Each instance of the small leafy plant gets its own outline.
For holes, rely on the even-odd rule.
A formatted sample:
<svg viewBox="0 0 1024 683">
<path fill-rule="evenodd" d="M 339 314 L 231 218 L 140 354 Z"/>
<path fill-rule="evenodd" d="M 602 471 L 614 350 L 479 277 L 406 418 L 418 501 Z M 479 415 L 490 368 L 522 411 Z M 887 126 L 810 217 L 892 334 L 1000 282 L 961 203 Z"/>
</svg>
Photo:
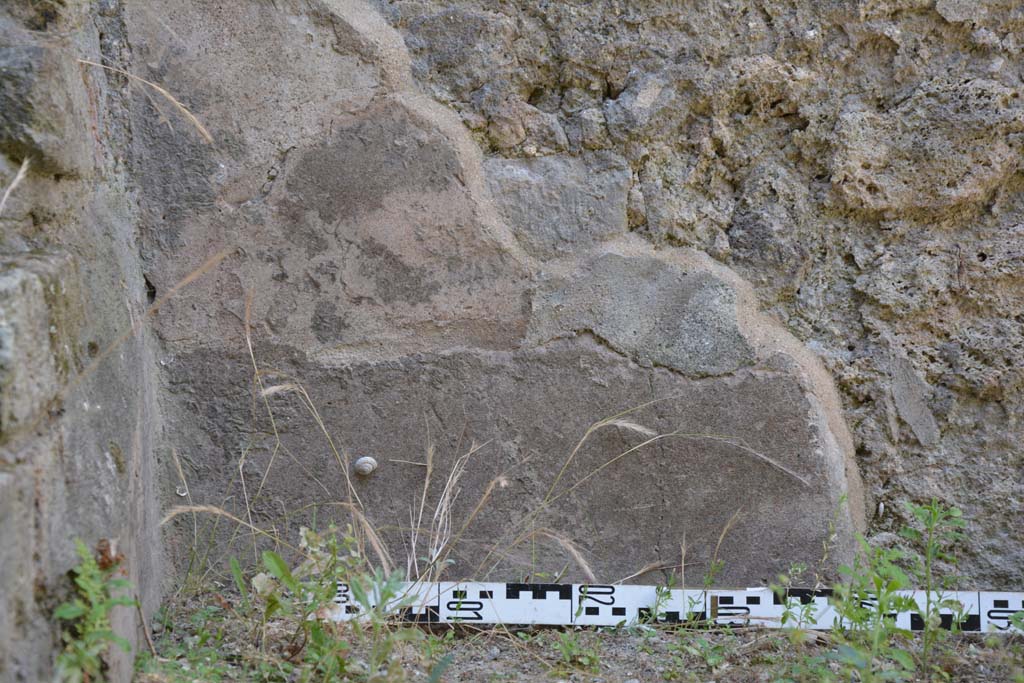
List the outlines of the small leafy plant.
<svg viewBox="0 0 1024 683">
<path fill-rule="evenodd" d="M 804 603 L 797 599 L 790 597 L 790 590 L 801 583 L 801 579 L 807 571 L 806 565 L 794 562 L 788 573 L 779 576 L 776 583 L 771 584 L 770 589 L 781 599 L 783 606 L 783 612 L 781 618 L 781 625 L 790 629 L 792 638 L 799 640 L 808 624 L 814 623 L 817 615 L 817 609 L 812 600 Z"/>
<path fill-rule="evenodd" d="M 839 664 L 847 677 L 854 673 L 862 683 L 872 683 L 877 680 L 900 681 L 909 679 L 917 668 L 912 655 L 900 645 L 910 637 L 910 633 L 896 626 L 896 613 L 914 608 L 915 601 L 904 593 L 910 586 L 910 579 L 899 564 L 906 558 L 898 549 L 871 548 L 863 538 L 858 538 L 861 549 L 852 566 L 843 566 L 839 570 L 847 579 L 834 590 L 833 602 L 844 630 L 835 632 L 838 648 L 830 657 Z"/>
<path fill-rule="evenodd" d="M 263 624 L 267 623 L 276 613 L 286 616 L 295 629 L 286 649 L 291 659 L 305 663 L 303 680 L 332 680 L 346 676 L 371 680 L 382 670 L 387 669 L 388 680 L 397 680 L 402 674 L 390 671 L 391 655 L 396 644 L 403 641 L 421 641 L 424 636 L 420 630 L 412 628 L 395 628 L 390 614 L 406 605 L 401 594 L 402 573 L 398 572 L 387 574 L 378 568 L 371 573 L 364 572 L 350 533 L 340 541 L 332 528 L 323 536 L 304 529 L 302 544 L 307 556 L 306 561 L 293 572 L 279 555 L 271 551 L 263 552 L 263 562 L 267 571 L 277 582 L 265 584 Z M 368 662 L 350 662 L 350 643 L 340 636 L 341 626 L 325 618 L 332 608 L 339 581 L 348 584 L 361 616 L 347 624 L 353 637 L 368 647 Z"/>
<path fill-rule="evenodd" d="M 937 564 L 942 563 L 954 567 L 957 562 L 955 551 L 957 546 L 964 538 L 963 530 L 966 525 L 961 510 L 955 507 L 945 507 L 933 498 L 928 505 L 916 505 L 908 502 L 906 506 L 919 528 L 905 527 L 899 535 L 922 546 L 923 554 L 912 556 L 911 569 L 925 593 L 925 604 L 923 608 L 924 627 L 921 658 L 926 669 L 935 670 L 932 661 L 932 651 L 939 637 L 947 633 L 941 627 L 941 608 L 949 608 L 954 614 L 951 628 L 956 629 L 960 621 L 955 615 L 961 607 L 943 598 L 940 591 L 950 588 L 954 577 L 946 576 L 940 580 L 937 574 Z"/>
<path fill-rule="evenodd" d="M 560 663 L 564 668 L 573 669 L 581 669 L 596 672 L 600 667 L 600 658 L 596 649 L 583 645 L 580 641 L 577 632 L 570 630 L 558 634 L 555 643 L 555 648 L 560 656 Z"/>
<path fill-rule="evenodd" d="M 714 671 L 725 663 L 728 650 L 726 644 L 701 636 L 695 637 L 682 636 L 677 642 L 668 646 L 669 651 L 694 657 L 702 661 L 707 669 Z"/>
<path fill-rule="evenodd" d="M 942 590 L 949 588 L 952 577 L 939 577 L 938 566 L 956 564 L 955 549 L 963 539 L 964 520 L 958 508 L 945 506 L 933 499 L 926 505 L 907 504 L 907 509 L 915 521 L 915 526 L 903 528 L 900 535 L 920 546 L 920 554 L 913 554 L 897 549 L 872 548 L 861 538 L 861 551 L 852 566 L 839 569 L 848 579 L 835 590 L 834 603 L 844 630 L 836 632 L 840 644 L 833 657 L 846 673 L 855 673 L 865 683 L 877 680 L 907 680 L 916 673 L 918 661 L 901 642 L 909 639 L 910 633 L 896 626 L 895 614 L 900 612 L 920 613 L 924 622 L 920 660 L 927 675 L 947 676 L 932 660 L 935 643 L 947 632 L 941 626 L 943 608 L 952 612 L 952 629 L 956 629 L 962 615 L 962 607 L 943 597 Z M 922 587 L 925 596 L 924 605 L 918 605 L 908 591 L 914 585 Z"/>
<path fill-rule="evenodd" d="M 130 583 L 118 575 L 119 561 L 115 558 L 101 564 L 81 540 L 76 540 L 76 549 L 80 562 L 72 571 L 77 594 L 71 601 L 62 604 L 54 611 L 54 617 L 66 623 L 62 636 L 64 647 L 56 662 L 58 679 L 64 683 L 94 683 L 104 680 L 105 663 L 104 658 L 113 645 L 129 653 L 131 648 L 129 642 L 113 632 L 110 620 L 113 609 L 118 606 L 135 606 L 135 602 L 130 596 Z"/>
<path fill-rule="evenodd" d="M 640 623 L 650 625 L 655 625 L 663 621 L 665 617 L 666 608 L 671 600 L 672 581 L 666 585 L 660 585 L 655 587 L 655 602 L 649 610 L 642 613 Z"/>
</svg>

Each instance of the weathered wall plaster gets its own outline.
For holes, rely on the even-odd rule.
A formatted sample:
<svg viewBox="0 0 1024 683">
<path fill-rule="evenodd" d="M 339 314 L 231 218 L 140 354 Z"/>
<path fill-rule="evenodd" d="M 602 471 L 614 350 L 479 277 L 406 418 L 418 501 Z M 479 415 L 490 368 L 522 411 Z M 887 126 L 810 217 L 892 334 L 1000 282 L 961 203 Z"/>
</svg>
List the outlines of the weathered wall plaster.
<svg viewBox="0 0 1024 683">
<path fill-rule="evenodd" d="M 684 543 L 691 577 L 703 576 L 722 530 L 734 516 L 719 581 L 739 583 L 767 580 L 797 560 L 813 566 L 833 533 L 835 546 L 821 569 L 826 573 L 851 555 L 854 531 L 863 527 L 863 496 L 838 398 L 821 364 L 776 322 L 757 312 L 757 299 L 739 275 L 694 249 L 664 248 L 630 230 L 629 207 L 633 172 L 623 155 L 603 152 L 508 158 L 484 155 L 456 113 L 420 92 L 403 38 L 368 4 L 333 2 L 219 7 L 183 0 L 165 5 L 167 19 L 192 37 L 169 46 L 160 22 L 139 6 L 131 11 L 136 61 L 175 92 L 188 92 L 219 143 L 208 149 L 193 137 L 172 134 L 140 100 L 135 111 L 136 153 L 142 178 L 143 248 L 149 280 L 164 292 L 204 255 L 229 248 L 227 267 L 177 296 L 160 311 L 157 328 L 165 349 L 165 413 L 187 466 L 192 497 L 262 525 L 286 519 L 289 528 L 347 518 L 347 473 L 294 391 L 275 392 L 267 401 L 274 423 L 251 401 L 254 361 L 264 386 L 301 383 L 340 451 L 377 458 L 379 470 L 354 485 L 364 512 L 401 560 L 411 509 L 423 487 L 424 468 L 412 464 L 433 448 L 435 469 L 428 506 L 438 500 L 448 472 L 473 444 L 487 444 L 470 460 L 455 507 L 456 523 L 468 517 L 495 477 L 502 482 L 460 540 L 453 573 L 470 573 L 488 541 L 508 552 L 490 571 L 508 577 L 558 570 L 566 562 L 564 549 L 515 547 L 516 525 L 540 505 L 576 441 L 598 420 L 654 400 L 630 418 L 659 433 L 676 433 L 586 476 L 645 437 L 627 428 L 608 428 L 581 449 L 559 483 L 565 493 L 534 521 L 578 543 L 597 573 L 611 581 L 651 563 L 678 565 Z M 252 556 L 253 536 L 223 526 L 218 555 Z M 287 106 L 287 117 L 247 113 L 254 98 Z M 169 170 L 165 157 L 192 160 Z"/>
</svg>

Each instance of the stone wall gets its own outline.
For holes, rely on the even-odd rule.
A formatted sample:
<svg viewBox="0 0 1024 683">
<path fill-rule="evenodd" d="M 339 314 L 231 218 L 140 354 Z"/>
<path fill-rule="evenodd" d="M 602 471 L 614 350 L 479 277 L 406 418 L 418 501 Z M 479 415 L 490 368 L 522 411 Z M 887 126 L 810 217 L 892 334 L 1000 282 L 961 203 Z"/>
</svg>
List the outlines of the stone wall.
<svg viewBox="0 0 1024 683">
<path fill-rule="evenodd" d="M 722 580 L 756 581 L 798 561 L 813 564 L 843 494 L 852 505 L 839 511 L 837 561 L 850 552 L 852 530 L 863 525 L 874 542 L 889 544 L 907 518 L 901 504 L 935 497 L 963 508 L 974 525 L 963 566 L 966 582 L 986 586 L 1019 584 L 1022 543 L 1012 532 L 1021 504 L 1019 414 L 1019 155 L 1021 11 L 1012 3 L 832 2 L 662 4 L 430 2 L 275 2 L 231 7 L 179 0 L 157 15 L 139 3 L 130 12 L 136 69 L 188 98 L 218 140 L 214 147 L 170 129 L 141 97 L 134 106 L 146 272 L 163 292 L 209 252 L 232 249 L 227 267 L 161 310 L 158 327 L 165 352 L 166 410 L 189 466 L 193 495 L 268 525 L 286 517 L 295 527 L 349 499 L 344 468 L 294 391 L 254 399 L 253 363 L 272 372 L 265 384 L 302 383 L 343 455 L 372 455 L 382 466 L 369 480 L 354 483 L 369 519 L 384 527 L 407 526 L 428 449 L 443 472 L 474 443 L 485 443 L 459 501 L 466 515 L 493 477 L 510 471 L 507 507 L 490 500 L 494 519 L 475 518 L 479 539 L 504 539 L 509 523 L 535 507 L 578 438 L 598 419 L 656 399 L 650 429 L 690 435 L 662 439 L 573 489 L 579 499 L 544 522 L 572 539 L 609 575 L 656 560 L 672 565 L 685 531 L 694 573 L 702 573 L 720 531 L 739 510 Z M 570 483 L 644 438 L 643 434 L 620 430 L 573 462 Z M 785 385 L 793 400 L 767 400 Z M 634 504 L 608 500 L 608 485 Z"/>
<path fill-rule="evenodd" d="M 146 612 L 155 609 L 161 590 L 161 557 L 154 475 L 157 470 L 154 445 L 159 436 L 153 356 L 146 332 L 123 339 L 142 318 L 148 302 L 135 239 L 137 225 L 127 177 L 127 149 L 131 134 L 125 110 L 126 80 L 77 62 L 79 57 L 127 67 L 124 28 L 117 11 L 91 11 L 87 3 L 8 3 L 0 3 L 0 169 L 4 190 L 13 181 L 24 158 L 31 159 L 27 176 L 12 192 L 0 220 L 0 622 L 0 681 L 49 681 L 61 634 L 50 613 L 73 592 L 68 572 L 76 563 L 75 538 L 92 548 L 105 539 L 113 553 L 125 555 L 123 568 Z M 119 607 L 112 616 L 116 631 L 136 643 L 138 612 Z M 133 657 L 117 651 L 111 657 L 113 680 L 129 680 Z"/>
<path fill-rule="evenodd" d="M 7 186 L 26 156 L 32 168 L 0 217 L 0 542 L 4 583 L 0 627 L 4 681 L 44 676 L 56 633 L 46 617 L 67 591 L 73 539 L 117 538 L 147 609 L 160 592 L 157 510 L 177 501 L 213 505 L 293 543 L 302 525 L 351 522 L 353 505 L 378 529 L 396 566 L 417 565 L 426 537 L 411 548 L 410 527 L 431 518 L 452 471 L 463 471 L 450 507 L 459 537 L 449 574 L 499 578 L 586 575 L 568 541 L 602 580 L 656 581 L 686 565 L 687 583 L 698 583 L 718 558 L 718 583 L 759 583 L 801 561 L 827 575 L 853 552 L 856 531 L 885 546 L 907 520 L 902 503 L 936 498 L 963 508 L 972 526 L 961 569 L 964 588 L 1022 584 L 1021 372 L 1024 337 L 1021 277 L 1024 10 L 1011 0 L 737 1 L 697 3 L 284 0 L 246 2 L 106 0 L 96 3 L 0 3 L 0 175 Z M 190 559 L 251 558 L 270 542 L 224 520 L 184 516 L 164 540 L 165 554 L 183 571 Z M 166 91 L 76 61 L 79 56 L 128 70 Z M 373 456 L 379 467 L 366 478 L 350 470 L 356 456 Z M 216 269 L 191 282 L 190 274 L 213 254 L 227 255 Z M 168 466 L 175 452 L 185 481 Z"/>
<path fill-rule="evenodd" d="M 851 555 L 854 530 L 863 529 L 863 494 L 838 396 L 820 360 L 777 322 L 759 312 L 756 291 L 736 272 L 697 249 L 659 244 L 633 224 L 635 173 L 622 152 L 537 148 L 529 155 L 498 155 L 474 138 L 472 128 L 423 89 L 404 37 L 369 5 L 351 2 L 221 4 L 176 0 L 155 13 L 139 3 L 128 12 L 136 68 L 175 93 L 184 93 L 217 143 L 169 128 L 141 96 L 133 109 L 144 259 L 156 292 L 165 292 L 207 255 L 229 250 L 224 266 L 167 302 L 155 321 L 164 351 L 164 413 L 184 463 L 191 497 L 294 540 L 299 526 L 347 521 L 354 503 L 381 535 L 398 567 L 427 553 L 424 530 L 414 550 L 408 527 L 425 488 L 428 521 L 461 457 L 471 452 L 451 510 L 454 528 L 472 518 L 455 549 L 450 575 L 530 576 L 586 574 L 557 538 L 571 540 L 598 577 L 650 581 L 677 574 L 685 551 L 688 576 L 700 582 L 716 552 L 724 563 L 717 580 L 735 584 L 765 582 L 798 561 L 828 573 Z M 210 559 L 250 558 L 269 541 L 218 519 Z M 186 558 L 194 536 L 193 521 L 185 517 L 170 555 Z M 348 483 L 355 456 L 372 456 L 380 464 L 374 475 Z M 621 422 L 600 428 L 566 461 L 592 424 L 635 407 Z M 545 115 L 552 134 L 561 129 L 554 114 Z M 434 470 L 425 486 L 427 452 Z"/>
<path fill-rule="evenodd" d="M 750 282 L 761 307 L 822 360 L 837 384 L 864 481 L 868 528 L 874 543 L 899 543 L 894 534 L 908 519 L 902 503 L 936 498 L 963 508 L 973 527 L 962 568 L 966 582 L 983 587 L 1021 584 L 1024 543 L 1017 532 L 1024 507 L 1021 440 L 1022 290 L 1020 142 L 1024 115 L 1021 93 L 1024 10 L 1012 1 L 883 0 L 854 2 L 560 3 L 396 0 L 378 6 L 403 36 L 416 80 L 428 94 L 457 112 L 494 169 L 529 168 L 543 183 L 611 182 L 615 172 L 579 166 L 617 156 L 630 170 L 624 218 L 631 231 L 662 250 L 700 249 Z M 521 220 L 523 203 L 536 200 L 498 172 L 490 186 L 524 249 L 565 247 L 543 222 Z M 587 222 L 601 232 L 607 223 Z"/>
</svg>

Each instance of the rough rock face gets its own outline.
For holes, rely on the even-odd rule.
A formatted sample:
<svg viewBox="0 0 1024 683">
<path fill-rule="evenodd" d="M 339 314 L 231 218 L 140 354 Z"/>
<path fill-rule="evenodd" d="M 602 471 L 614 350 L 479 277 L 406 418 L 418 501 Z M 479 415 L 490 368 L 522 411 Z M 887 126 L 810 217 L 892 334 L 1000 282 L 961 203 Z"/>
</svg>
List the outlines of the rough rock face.
<svg viewBox="0 0 1024 683">
<path fill-rule="evenodd" d="M 452 574 L 517 577 L 559 573 L 570 557 L 564 539 L 575 544 L 596 575 L 613 581 L 653 565 L 678 575 L 682 552 L 692 581 L 701 580 L 719 548 L 720 583 L 764 582 L 799 561 L 827 572 L 849 557 L 863 520 L 861 484 L 835 390 L 819 360 L 776 323 L 760 314 L 750 286 L 733 271 L 691 248 L 662 249 L 630 230 L 634 171 L 621 151 L 571 153 L 557 116 L 521 122 L 510 112 L 495 134 L 534 141 L 531 156 L 484 156 L 454 112 L 419 91 L 401 35 L 368 5 L 336 2 L 218 7 L 181 0 L 166 6 L 169 18 L 194 38 L 166 51 L 161 24 L 140 8 L 130 11 L 137 62 L 175 92 L 196 93 L 197 114 L 221 142 L 210 150 L 189 136 L 172 135 L 141 100 L 135 112 L 147 278 L 163 293 L 208 254 L 227 248 L 232 255 L 217 273 L 183 290 L 158 313 L 168 391 L 164 403 L 194 501 L 221 505 L 257 525 L 287 522 L 287 528 L 349 518 L 345 505 L 356 503 L 389 546 L 396 562 L 428 552 L 409 541 L 410 512 L 426 487 L 428 510 L 436 508 L 450 473 L 465 468 L 451 507 L 455 528 L 470 519 L 453 552 Z M 289 102 L 288 122 L 241 114 L 256 90 L 263 101 Z M 348 461 L 369 454 L 382 464 L 376 473 L 347 489 Z M 252 537 L 224 527 L 222 554 L 250 554 Z M 573 447 L 596 422 L 631 409 L 620 422 L 595 429 L 575 452 Z M 251 75 L 252 64 L 273 64 L 273 78 Z M 267 394 L 257 411 L 246 398 L 255 389 Z M 430 451 L 433 471 L 425 486 L 424 454 Z M 168 169 L 165 156 L 194 161 Z"/>
<path fill-rule="evenodd" d="M 157 525 L 160 506 L 154 486 L 159 417 L 156 407 L 156 363 L 146 332 L 126 336 L 145 313 L 146 295 L 125 171 L 127 147 L 127 85 L 123 78 L 77 63 L 76 58 L 102 59 L 111 66 L 128 67 L 123 25 L 117 12 L 93 13 L 86 2 L 40 3 L 0 3 L 0 178 L 6 191 L 27 156 L 31 161 L 27 174 L 9 196 L 0 218 L 0 682 L 53 681 L 53 660 L 62 643 L 52 612 L 73 590 L 68 572 L 77 562 L 74 539 L 93 549 L 103 539 L 113 554 L 124 555 L 122 567 L 145 611 L 155 610 L 161 592 L 162 556 Z M 116 633 L 136 644 L 138 611 L 117 607 L 111 616 Z M 109 658 L 110 679 L 128 681 L 133 673 L 132 656 L 116 648 Z"/>
</svg>

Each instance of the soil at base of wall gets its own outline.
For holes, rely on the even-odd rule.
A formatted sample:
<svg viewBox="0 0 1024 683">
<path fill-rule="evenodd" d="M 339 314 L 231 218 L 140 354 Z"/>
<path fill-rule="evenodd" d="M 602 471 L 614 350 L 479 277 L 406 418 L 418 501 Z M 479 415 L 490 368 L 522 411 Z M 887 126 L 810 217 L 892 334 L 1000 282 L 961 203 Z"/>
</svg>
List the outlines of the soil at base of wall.
<svg viewBox="0 0 1024 683">
<path fill-rule="evenodd" d="M 819 681 L 838 675 L 839 665 L 822 661 L 838 650 L 830 633 L 807 634 L 798 642 L 788 631 L 759 629 L 716 630 L 670 627 L 575 629 L 540 627 L 514 630 L 501 627 L 438 627 L 422 631 L 424 640 L 396 643 L 388 670 L 369 679 L 356 673 L 368 656 L 368 647 L 358 645 L 352 631 L 342 625 L 337 637 L 354 643 L 348 657 L 353 673 L 350 678 L 326 679 L 396 683 L 400 681 L 497 682 L 633 683 L 671 681 L 686 683 L 734 682 Z M 196 681 L 307 681 L 287 663 L 291 652 L 293 661 L 302 661 L 304 654 L 293 647 L 292 632 L 281 621 L 267 623 L 262 651 L 254 624 L 238 617 L 236 601 L 221 594 L 209 594 L 163 608 L 154 626 L 158 660 L 144 654 L 134 683 L 182 683 Z M 930 678 L 921 672 L 906 681 L 942 680 L 969 683 L 1024 681 L 1024 639 L 1018 636 L 962 634 L 941 638 L 932 658 L 935 674 Z M 922 639 L 917 635 L 900 646 L 920 658 Z"/>
</svg>

